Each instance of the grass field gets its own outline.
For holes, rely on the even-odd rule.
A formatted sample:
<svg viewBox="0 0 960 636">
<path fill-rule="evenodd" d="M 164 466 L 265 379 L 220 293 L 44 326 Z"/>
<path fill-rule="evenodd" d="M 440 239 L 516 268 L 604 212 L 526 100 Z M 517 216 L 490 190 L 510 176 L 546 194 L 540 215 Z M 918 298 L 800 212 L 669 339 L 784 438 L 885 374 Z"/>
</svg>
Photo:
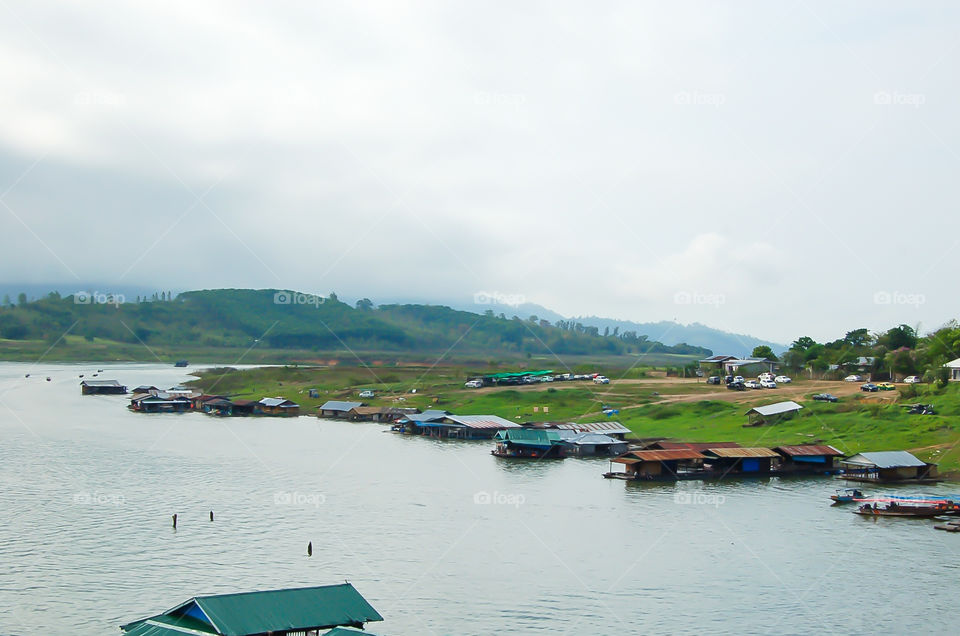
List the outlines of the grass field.
<svg viewBox="0 0 960 636">
<path fill-rule="evenodd" d="M 362 401 L 374 405 L 398 405 L 445 409 L 462 414 L 494 414 L 516 421 L 590 421 L 606 419 L 601 411 L 605 405 L 621 410 L 613 417 L 631 429 L 637 437 L 668 437 L 690 441 L 735 441 L 745 445 L 771 446 L 815 442 L 830 444 L 849 454 L 861 451 L 907 449 L 928 460 L 938 462 L 943 470 L 960 471 L 960 386 L 952 385 L 942 389 L 901 385 L 897 391 L 867 394 L 858 391 L 858 384 L 800 379 L 777 389 L 734 392 L 694 379 L 666 377 L 661 368 L 635 368 L 621 380 L 615 368 L 595 367 L 583 370 L 601 371 L 613 379 L 610 385 L 595 385 L 589 382 L 557 382 L 517 387 L 463 388 L 463 381 L 481 369 L 465 365 L 364 367 L 339 365 L 327 367 L 286 367 L 206 372 L 197 384 L 206 391 L 250 398 L 279 395 L 299 402 L 307 414 L 328 399 L 357 399 L 357 392 L 367 388 L 376 390 L 377 398 Z M 805 406 L 797 416 L 769 427 L 744 427 L 750 407 L 789 399 Z M 908 415 L 903 405 L 917 402 L 934 403 L 938 416 Z M 839 404 L 814 402 L 810 397 L 819 392 L 831 392 L 841 397 Z M 309 388 L 319 389 L 319 399 L 306 397 Z"/>
</svg>

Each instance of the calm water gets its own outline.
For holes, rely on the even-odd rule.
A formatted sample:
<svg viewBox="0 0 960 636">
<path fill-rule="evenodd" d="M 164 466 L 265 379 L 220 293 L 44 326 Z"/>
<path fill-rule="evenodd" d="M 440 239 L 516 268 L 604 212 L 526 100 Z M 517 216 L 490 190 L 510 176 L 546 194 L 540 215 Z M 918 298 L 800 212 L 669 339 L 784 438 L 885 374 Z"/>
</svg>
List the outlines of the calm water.
<svg viewBox="0 0 960 636">
<path fill-rule="evenodd" d="M 147 415 L 127 412 L 123 396 L 80 396 L 78 375 L 98 368 L 131 387 L 143 383 L 166 387 L 186 379 L 183 370 L 157 365 L 32 365 L 0 363 L 0 634 L 118 634 L 117 625 L 172 606 L 195 594 L 351 581 L 387 619 L 368 628 L 382 634 L 574 633 L 578 634 L 892 632 L 956 633 L 955 601 L 960 590 L 960 536 L 933 531 L 930 522 L 892 519 L 872 521 L 826 504 L 836 484 L 828 480 L 750 480 L 719 484 L 639 485 L 601 479 L 606 461 L 512 462 L 491 457 L 488 443 L 446 442 L 388 434 L 383 425 L 322 420 L 220 419 L 197 414 Z M 179 529 L 171 529 L 171 514 L 179 513 Z M 313 541 L 314 557 L 306 558 L 306 542 Z"/>
</svg>

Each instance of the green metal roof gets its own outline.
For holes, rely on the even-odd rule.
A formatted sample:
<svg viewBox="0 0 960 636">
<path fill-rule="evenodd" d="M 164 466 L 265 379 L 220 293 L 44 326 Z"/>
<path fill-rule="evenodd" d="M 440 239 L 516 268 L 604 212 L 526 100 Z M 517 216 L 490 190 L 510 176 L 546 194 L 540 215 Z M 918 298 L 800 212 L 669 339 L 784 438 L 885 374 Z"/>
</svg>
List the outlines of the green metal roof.
<svg viewBox="0 0 960 636">
<path fill-rule="evenodd" d="M 365 636 L 378 636 L 376 635 L 362 630 L 351 628 L 337 627 L 327 632 L 322 636 L 356 636 L 360 635 Z"/>
<path fill-rule="evenodd" d="M 134 633 L 138 636 L 170 636 L 184 633 L 179 626 L 165 627 L 165 631 L 132 631 L 174 619 L 190 619 L 201 626 L 196 633 L 213 633 L 225 636 L 245 636 L 270 632 L 330 628 L 340 626 L 361 626 L 368 621 L 382 621 L 382 617 L 350 583 L 337 585 L 264 591 L 194 597 L 159 616 L 122 626 L 128 635 Z"/>
<path fill-rule="evenodd" d="M 548 446 L 561 441 L 561 437 L 558 431 L 554 430 L 520 428 L 516 429 L 508 429 L 499 431 L 496 436 L 496 440 L 507 441 L 514 444 L 523 445 L 529 445 Z"/>
<path fill-rule="evenodd" d="M 175 636 L 217 634 L 211 626 L 200 620 L 187 616 L 174 616 L 161 615 L 126 625 L 121 628 L 125 630 L 125 636 Z"/>
</svg>

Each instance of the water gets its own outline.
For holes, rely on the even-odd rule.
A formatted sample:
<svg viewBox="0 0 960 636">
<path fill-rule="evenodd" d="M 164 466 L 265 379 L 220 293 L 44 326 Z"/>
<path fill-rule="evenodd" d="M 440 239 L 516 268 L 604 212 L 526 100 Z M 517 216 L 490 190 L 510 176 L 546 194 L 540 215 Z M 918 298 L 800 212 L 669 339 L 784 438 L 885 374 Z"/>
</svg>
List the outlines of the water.
<svg viewBox="0 0 960 636">
<path fill-rule="evenodd" d="M 2 363 L 0 377 L 0 634 L 111 634 L 123 623 L 173 606 L 195 594 L 352 582 L 387 620 L 367 626 L 379 634 L 716 633 L 907 632 L 954 633 L 960 536 L 934 531 L 930 521 L 859 518 L 846 507 L 831 507 L 827 498 L 839 484 L 826 480 L 748 480 L 714 484 L 632 484 L 600 478 L 608 464 L 601 460 L 525 462 L 496 459 L 489 454 L 490 443 L 448 442 L 389 434 L 383 425 L 299 418 L 291 420 L 130 413 L 123 396 L 80 396 L 77 374 L 97 369 L 131 387 L 144 383 L 167 387 L 187 379 L 183 370 L 164 365 L 34 365 Z M 957 492 L 956 483 L 922 490 Z M 173 513 L 180 515 L 177 531 L 170 526 Z"/>
</svg>

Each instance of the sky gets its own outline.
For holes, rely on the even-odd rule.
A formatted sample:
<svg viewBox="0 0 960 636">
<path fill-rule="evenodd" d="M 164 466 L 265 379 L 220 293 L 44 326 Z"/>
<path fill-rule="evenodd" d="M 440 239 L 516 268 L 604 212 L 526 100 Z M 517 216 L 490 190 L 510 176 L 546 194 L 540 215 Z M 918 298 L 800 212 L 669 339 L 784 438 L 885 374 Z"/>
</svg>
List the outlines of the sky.
<svg viewBox="0 0 960 636">
<path fill-rule="evenodd" d="M 927 331 L 960 316 L 955 297 L 958 244 L 956 176 L 960 163 L 960 64 L 960 5 L 948 2 L 402 2 L 12 2 L 0 6 L 0 282 L 75 285 L 80 289 L 144 285 L 159 289 L 274 288 L 377 299 L 500 299 L 537 303 L 565 315 L 596 315 L 626 320 L 695 322 L 785 343 L 805 334 L 826 341 L 860 326 L 880 330 L 903 322 Z"/>
</svg>

